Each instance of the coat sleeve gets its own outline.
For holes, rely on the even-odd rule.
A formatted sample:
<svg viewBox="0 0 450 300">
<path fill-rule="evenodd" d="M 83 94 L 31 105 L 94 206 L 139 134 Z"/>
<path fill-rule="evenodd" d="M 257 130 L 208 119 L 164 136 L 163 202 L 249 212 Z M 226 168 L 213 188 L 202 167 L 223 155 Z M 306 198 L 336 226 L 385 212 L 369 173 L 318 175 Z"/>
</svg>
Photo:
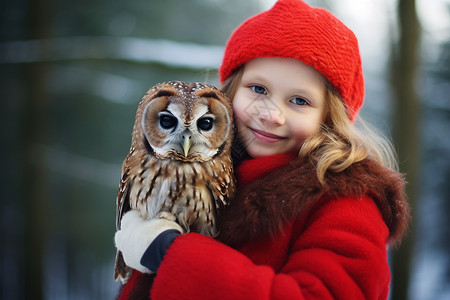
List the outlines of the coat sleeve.
<svg viewBox="0 0 450 300">
<path fill-rule="evenodd" d="M 304 231 L 293 243 L 289 256 L 281 272 L 277 273 L 270 267 L 265 265 L 256 265 L 245 255 L 213 239 L 194 233 L 179 236 L 169 248 L 153 283 L 151 294 L 153 300 L 166 299 L 319 299 L 386 299 L 390 277 L 386 252 L 387 228 L 374 202 L 368 198 L 358 199 L 345 198 L 331 201 L 313 212 L 308 219 Z"/>
</svg>

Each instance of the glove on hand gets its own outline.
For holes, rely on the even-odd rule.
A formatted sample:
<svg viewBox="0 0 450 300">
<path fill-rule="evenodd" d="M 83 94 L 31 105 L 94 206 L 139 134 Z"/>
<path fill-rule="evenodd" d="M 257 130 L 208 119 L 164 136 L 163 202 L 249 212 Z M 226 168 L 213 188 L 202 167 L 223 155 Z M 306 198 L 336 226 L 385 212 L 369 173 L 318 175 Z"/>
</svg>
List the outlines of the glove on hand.
<svg viewBox="0 0 450 300">
<path fill-rule="evenodd" d="M 117 249 L 122 252 L 125 263 L 132 268 L 144 273 L 151 273 L 155 272 L 167 248 L 176 236 L 184 231 L 175 221 L 175 217 L 167 213 L 161 215 L 154 219 L 148 220 L 143 219 L 137 211 L 131 210 L 124 215 L 121 221 L 121 229 L 116 232 L 115 237 L 115 244 Z M 150 247 L 154 240 L 163 233 L 167 236 L 166 232 L 172 233 L 170 241 L 165 243 L 158 242 Z M 143 260 L 144 252 L 146 257 L 145 261 L 155 260 L 155 255 L 159 261 L 155 268 L 144 262 L 145 266 L 140 262 Z M 151 253 L 146 250 L 152 250 Z"/>
</svg>

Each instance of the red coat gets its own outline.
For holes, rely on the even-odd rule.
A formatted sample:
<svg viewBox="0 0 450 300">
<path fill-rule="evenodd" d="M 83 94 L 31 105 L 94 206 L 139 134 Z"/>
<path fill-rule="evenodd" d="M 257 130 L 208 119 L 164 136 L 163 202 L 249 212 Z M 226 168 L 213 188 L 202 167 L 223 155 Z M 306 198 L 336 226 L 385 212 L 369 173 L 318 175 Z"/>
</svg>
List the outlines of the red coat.
<svg viewBox="0 0 450 300">
<path fill-rule="evenodd" d="M 382 299 L 387 299 L 390 277 L 386 249 L 387 243 L 399 240 L 405 229 L 409 217 L 408 208 L 404 195 L 404 180 L 399 174 L 389 171 L 370 161 L 365 161 L 355 164 L 343 172 L 327 174 L 325 187 L 319 184 L 312 164 L 283 155 L 246 161 L 236 170 L 240 187 L 237 196 L 220 216 L 220 233 L 217 239 L 191 233 L 177 237 L 169 248 L 156 276 L 144 275 L 136 271 L 123 289 L 120 299 L 148 299 L 149 291 L 153 300 L 166 299 Z"/>
</svg>

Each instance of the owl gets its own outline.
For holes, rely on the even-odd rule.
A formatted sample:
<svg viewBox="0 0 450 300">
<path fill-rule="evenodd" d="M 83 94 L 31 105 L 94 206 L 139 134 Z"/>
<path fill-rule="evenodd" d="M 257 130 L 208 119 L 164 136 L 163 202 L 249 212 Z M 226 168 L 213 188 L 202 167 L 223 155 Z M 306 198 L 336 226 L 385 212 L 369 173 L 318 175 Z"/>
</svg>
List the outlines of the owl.
<svg viewBox="0 0 450 300">
<path fill-rule="evenodd" d="M 226 95 L 213 86 L 205 84 L 173 81 L 156 85 L 150 89 L 142 99 L 138 106 L 133 130 L 130 150 L 122 165 L 122 172 L 117 201 L 116 228 L 121 229 L 121 217 L 129 210 L 137 210 L 145 220 L 163 216 L 175 216 L 175 220 L 187 232 L 195 232 L 210 236 L 216 235 L 216 218 L 218 211 L 228 204 L 235 191 L 235 182 L 231 154 L 231 146 L 234 134 L 232 109 L 230 101 Z M 115 280 L 119 278 L 125 283 L 131 274 L 131 270 L 124 262 L 122 255 L 118 250 L 116 259 Z"/>
</svg>

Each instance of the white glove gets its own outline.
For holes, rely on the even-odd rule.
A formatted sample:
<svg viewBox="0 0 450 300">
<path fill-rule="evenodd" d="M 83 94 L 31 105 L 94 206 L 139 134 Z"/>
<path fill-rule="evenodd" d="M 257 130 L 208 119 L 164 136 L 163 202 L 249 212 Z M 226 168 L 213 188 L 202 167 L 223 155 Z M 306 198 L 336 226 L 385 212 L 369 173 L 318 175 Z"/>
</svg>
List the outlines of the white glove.
<svg viewBox="0 0 450 300">
<path fill-rule="evenodd" d="M 115 237 L 115 244 L 117 249 L 122 252 L 125 263 L 132 268 L 144 273 L 154 273 L 140 263 L 142 256 L 149 246 L 158 235 L 165 231 L 172 229 L 178 230 L 181 234 L 184 230 L 175 222 L 173 215 L 166 214 L 158 218 L 147 220 L 143 219 L 138 212 L 134 210 L 130 210 L 123 217 L 121 221 L 121 229 L 116 232 Z"/>
</svg>

